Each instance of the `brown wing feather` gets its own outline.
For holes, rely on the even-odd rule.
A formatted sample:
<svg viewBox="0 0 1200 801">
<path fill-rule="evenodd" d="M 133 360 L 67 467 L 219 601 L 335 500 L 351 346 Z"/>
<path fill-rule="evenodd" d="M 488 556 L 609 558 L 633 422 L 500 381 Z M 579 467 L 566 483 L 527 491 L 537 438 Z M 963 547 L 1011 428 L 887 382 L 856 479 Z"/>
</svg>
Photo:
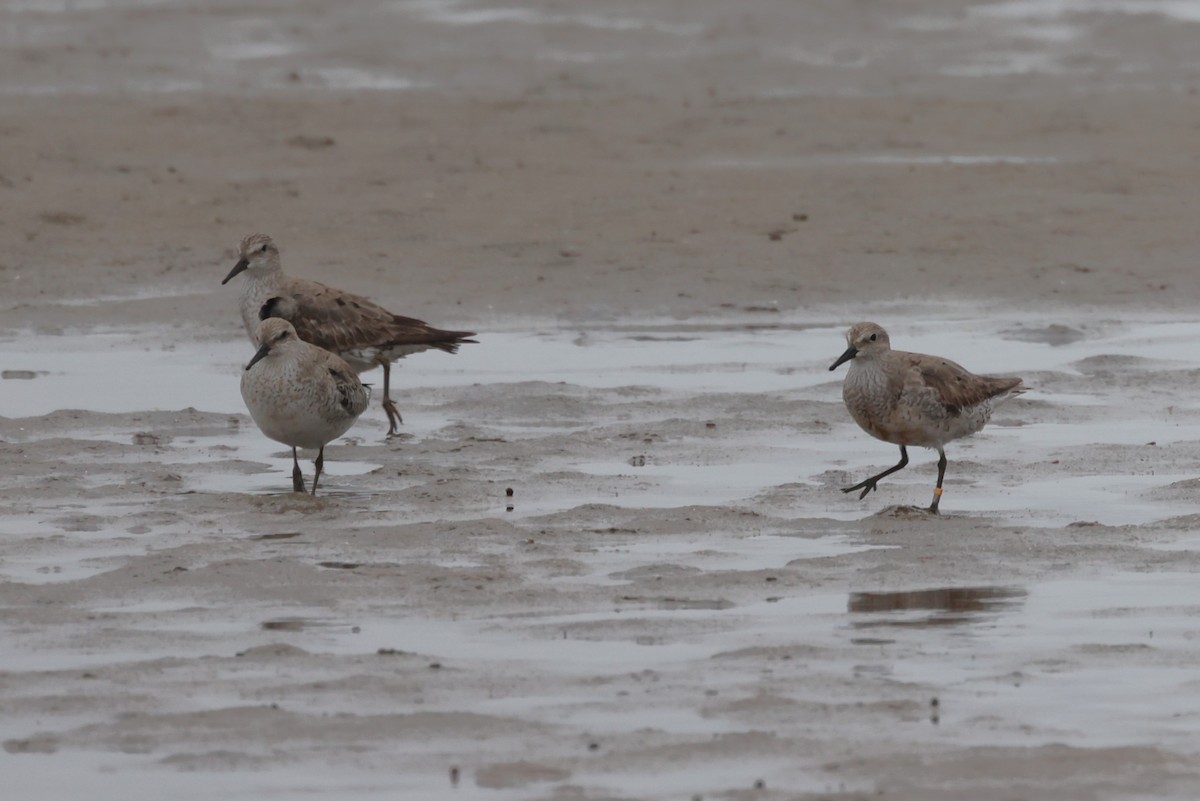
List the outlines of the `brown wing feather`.
<svg viewBox="0 0 1200 801">
<path fill-rule="evenodd" d="M 935 392 L 948 411 L 956 414 L 962 410 L 971 407 L 1016 388 L 1022 383 L 1022 379 L 1015 377 L 998 377 L 973 374 L 960 365 L 948 359 L 920 354 L 904 354 L 911 366 L 918 372 L 923 383 Z"/>
<path fill-rule="evenodd" d="M 424 345 L 454 353 L 460 344 L 473 341 L 474 332 L 440 330 L 416 319 L 393 314 L 367 298 L 305 279 L 292 279 L 288 288 L 288 296 L 274 305 L 273 312 L 291 321 L 301 339 L 335 352 L 360 348 L 405 345 Z"/>
<path fill-rule="evenodd" d="M 342 365 L 335 365 L 327 368 L 334 381 L 341 408 L 349 415 L 356 416 L 364 410 L 369 403 L 369 394 L 361 383 L 352 369 Z"/>
</svg>

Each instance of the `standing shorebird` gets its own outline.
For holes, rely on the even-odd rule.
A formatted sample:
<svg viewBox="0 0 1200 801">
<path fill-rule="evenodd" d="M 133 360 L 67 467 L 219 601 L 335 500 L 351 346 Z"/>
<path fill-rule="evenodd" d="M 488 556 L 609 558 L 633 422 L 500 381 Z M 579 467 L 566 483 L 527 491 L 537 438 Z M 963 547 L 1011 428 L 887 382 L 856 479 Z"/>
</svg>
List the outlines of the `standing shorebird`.
<svg viewBox="0 0 1200 801">
<path fill-rule="evenodd" d="M 847 360 L 851 362 L 843 386 L 843 399 L 854 420 L 870 435 L 900 447 L 901 459 L 899 464 L 842 491 L 847 493 L 862 489 L 860 500 L 876 488 L 879 480 L 905 467 L 908 463 L 907 446 L 935 448 L 939 454 L 937 482 L 929 512 L 937 514 L 947 462 L 944 450 L 945 443 L 979 432 L 988 421 L 995 405 L 1025 391 L 1021 378 L 974 375 L 953 361 L 934 356 L 892 350 L 887 332 L 876 323 L 862 322 L 852 326 L 847 333 L 848 348 L 830 367 L 831 372 Z"/>
<path fill-rule="evenodd" d="M 293 456 L 293 488 L 297 493 L 306 491 L 297 455 L 297 448 L 318 449 L 311 494 L 315 495 L 323 464 L 323 449 L 326 444 L 345 433 L 369 404 L 370 392 L 347 363 L 333 353 L 301 340 L 291 323 L 284 319 L 270 318 L 258 324 L 255 336 L 260 348 L 245 368 L 241 380 L 241 394 L 253 420 L 267 437 L 292 447 Z"/>
<path fill-rule="evenodd" d="M 403 420 L 390 396 L 390 362 L 431 348 L 454 354 L 461 344 L 474 343 L 474 332 L 437 329 L 420 320 L 396 315 L 367 299 L 314 281 L 288 276 L 282 270 L 279 252 L 271 237 L 261 234 L 252 234 L 243 239 L 239 247 L 239 260 L 222 282 L 223 286 L 240 273 L 247 273 L 241 290 L 240 309 L 247 332 L 253 340 L 260 321 L 270 318 L 281 318 L 290 322 L 302 340 L 340 355 L 358 374 L 380 365 L 384 372 L 382 405 L 389 421 L 388 437 L 398 434 L 397 424 Z"/>
</svg>

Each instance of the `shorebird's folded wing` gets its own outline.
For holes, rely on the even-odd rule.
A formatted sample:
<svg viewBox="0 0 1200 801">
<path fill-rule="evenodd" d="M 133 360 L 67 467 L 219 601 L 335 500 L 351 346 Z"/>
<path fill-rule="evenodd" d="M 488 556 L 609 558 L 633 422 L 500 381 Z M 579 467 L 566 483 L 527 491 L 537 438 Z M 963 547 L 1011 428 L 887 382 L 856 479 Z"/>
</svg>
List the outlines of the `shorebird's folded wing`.
<svg viewBox="0 0 1200 801">
<path fill-rule="evenodd" d="M 1005 378 L 976 375 L 954 362 L 946 359 L 913 353 L 911 374 L 936 395 L 940 403 L 953 415 L 1011 390 L 1022 382 L 1017 378 Z"/>
<path fill-rule="evenodd" d="M 301 339 L 334 352 L 344 352 L 358 349 L 414 346 L 418 349 L 436 348 L 453 352 L 474 333 L 470 332 L 439 330 L 419 320 L 394 314 L 366 298 L 312 281 L 293 279 L 282 296 L 270 299 L 263 305 L 260 317 L 280 316 L 292 322 Z"/>
<path fill-rule="evenodd" d="M 361 382 L 354 371 L 347 365 L 342 363 L 329 366 L 328 371 L 333 380 L 338 399 L 339 406 L 351 417 L 356 417 L 364 411 L 369 404 L 370 392 Z"/>
</svg>

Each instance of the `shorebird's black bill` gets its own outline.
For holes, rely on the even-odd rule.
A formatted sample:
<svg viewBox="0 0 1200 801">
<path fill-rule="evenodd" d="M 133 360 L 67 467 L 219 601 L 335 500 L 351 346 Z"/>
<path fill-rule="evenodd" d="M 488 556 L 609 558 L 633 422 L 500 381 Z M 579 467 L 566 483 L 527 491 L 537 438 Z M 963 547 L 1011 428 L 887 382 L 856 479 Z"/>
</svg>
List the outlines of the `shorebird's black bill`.
<svg viewBox="0 0 1200 801">
<path fill-rule="evenodd" d="M 247 371 L 255 364 L 269 353 L 270 349 L 269 344 L 263 344 L 258 350 L 254 356 L 246 366 L 244 369 Z"/>
<path fill-rule="evenodd" d="M 855 347 L 851 346 L 828 368 L 832 371 L 842 364 L 856 357 L 858 351 Z"/>
<path fill-rule="evenodd" d="M 243 258 L 238 261 L 226 277 L 222 280 L 221 284 L 223 285 L 229 282 L 229 281 L 248 267 L 248 261 Z"/>
</svg>

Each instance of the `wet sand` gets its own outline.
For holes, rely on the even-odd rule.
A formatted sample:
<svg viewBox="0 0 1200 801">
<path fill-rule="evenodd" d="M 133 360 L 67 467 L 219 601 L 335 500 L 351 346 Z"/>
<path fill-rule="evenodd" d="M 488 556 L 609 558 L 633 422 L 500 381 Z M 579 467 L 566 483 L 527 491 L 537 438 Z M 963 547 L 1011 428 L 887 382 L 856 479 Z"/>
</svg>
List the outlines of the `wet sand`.
<svg viewBox="0 0 1200 801">
<path fill-rule="evenodd" d="M 1197 612 L 1199 407 L 1191 398 L 1198 370 L 1192 150 L 1200 115 L 1186 54 L 1196 23 L 1160 13 L 1057 13 L 1037 5 L 922 2 L 866 11 L 837 3 L 381 4 L 211 7 L 205 3 L 34 3 L 0 9 L 0 194 L 7 196 L 0 327 L 0 651 L 0 774 L 13 797 L 637 799 L 1054 799 L 1193 798 L 1200 779 Z M 326 455 L 325 492 L 315 500 L 290 494 L 290 454 L 254 429 L 237 394 L 238 369 L 249 356 L 231 287 L 220 287 L 238 238 L 257 229 L 275 236 L 290 272 L 335 283 L 434 324 L 483 332 L 457 356 L 418 354 L 394 372 L 405 435 L 390 442 L 377 404 Z M 862 502 L 837 491 L 897 459 L 849 421 L 831 364 L 847 324 L 868 317 L 887 325 L 896 347 L 942 354 L 981 372 L 1020 374 L 1035 390 L 1003 407 L 982 435 L 952 444 L 940 519 L 909 510 L 930 500 L 936 461 L 925 450 Z"/>
</svg>

